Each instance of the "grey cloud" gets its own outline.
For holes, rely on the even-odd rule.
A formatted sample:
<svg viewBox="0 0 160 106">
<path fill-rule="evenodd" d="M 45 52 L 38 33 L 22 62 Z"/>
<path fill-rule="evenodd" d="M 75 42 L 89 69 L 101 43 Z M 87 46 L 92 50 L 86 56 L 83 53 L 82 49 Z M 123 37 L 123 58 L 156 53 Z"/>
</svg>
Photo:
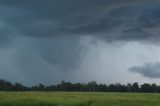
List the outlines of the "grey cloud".
<svg viewBox="0 0 160 106">
<path fill-rule="evenodd" d="M 13 38 L 12 37 L 13 32 L 10 31 L 9 27 L 5 26 L 4 24 L 0 22 L 0 47 L 4 48 L 8 46 L 10 46 L 10 45 L 12 41 L 12 39 L 15 39 Z"/>
<path fill-rule="evenodd" d="M 160 5 L 155 4 L 151 6 L 152 5 L 144 6 L 147 4 L 140 5 L 135 5 L 118 7 L 114 9 L 113 9 L 107 13 L 106 14 L 103 18 L 98 18 L 97 20 L 93 21 L 89 21 L 90 23 L 72 30 L 71 32 L 73 33 L 73 32 L 86 34 L 90 34 L 97 37 L 101 36 L 101 37 L 106 39 L 107 40 L 125 40 L 123 41 L 138 40 L 155 40 L 159 39 L 159 36 L 157 35 L 152 35 L 151 33 L 153 28 L 159 28 L 159 15 L 160 8 L 157 7 Z"/>
<path fill-rule="evenodd" d="M 60 39 L 58 38 L 51 40 L 43 40 L 43 44 L 42 42 L 38 42 L 36 47 L 38 51 L 39 52 L 42 59 L 44 59 L 44 61 L 48 62 L 54 65 L 59 67 L 61 71 L 62 70 L 66 71 L 70 70 L 70 71 L 74 70 L 77 66 L 77 65 L 81 63 L 82 58 L 84 54 L 85 48 L 83 45 L 79 44 L 79 39 L 74 37 L 68 38 L 69 37 L 65 37 Z"/>
<path fill-rule="evenodd" d="M 138 73 L 145 77 L 150 78 L 160 78 L 160 62 L 156 62 L 158 63 L 146 63 L 142 66 L 135 66 L 130 68 L 129 70 L 134 73 Z"/>
<path fill-rule="evenodd" d="M 37 72 L 41 72 L 39 78 L 44 75 L 52 77 L 53 76 L 49 75 L 51 70 L 51 74 L 58 73 L 54 71 L 58 69 L 58 72 L 71 72 L 77 68 L 81 63 L 87 50 L 86 47 L 80 44 L 81 38 L 84 37 L 85 39 L 89 36 L 95 39 L 95 41 L 98 39 L 103 40 L 107 42 L 118 41 L 145 41 L 147 42 L 160 40 L 158 32 L 160 25 L 159 21 L 160 17 L 159 11 L 160 11 L 159 5 L 160 5 L 159 0 L 153 0 L 155 1 L 147 0 L 13 0 L 15 1 L 7 0 L 0 0 L 0 47 L 6 47 L 6 45 L 10 45 L 12 49 L 15 49 L 15 54 L 9 54 L 15 57 L 11 59 L 14 64 L 19 72 L 31 78 L 36 77 Z M 47 70 L 48 68 L 48 72 L 42 70 Z"/>
<path fill-rule="evenodd" d="M 84 54 L 85 47 L 79 43 L 79 39 L 75 38 L 76 37 L 72 37 L 70 38 L 64 38 L 46 39 L 37 39 L 27 38 L 19 39 L 18 42 L 22 45 L 17 45 L 18 50 L 17 51 L 15 58 L 15 61 L 17 61 L 17 65 L 19 66 L 23 66 L 22 68 L 24 69 L 28 67 L 27 63 L 32 64 L 34 62 L 33 64 L 37 64 L 35 61 L 32 61 L 33 60 L 36 58 L 39 59 L 45 63 L 57 67 L 57 70 L 62 71 L 73 71 L 77 66 L 77 65 L 81 63 L 82 58 Z M 28 70 L 32 70 L 32 67 L 31 69 L 29 68 Z M 23 43 L 23 44 L 20 43 L 24 42 Z"/>
<path fill-rule="evenodd" d="M 159 20 L 160 22 L 159 16 L 160 18 L 159 10 L 160 12 L 160 8 L 159 5 L 154 5 L 156 6 L 152 7 L 149 6 L 144 9 L 143 13 L 141 13 L 141 16 L 140 14 L 138 21 L 139 19 L 140 24 L 145 28 L 150 28 L 159 27 L 160 25 Z"/>
<path fill-rule="evenodd" d="M 4 1 L 2 0 L 1 5 L 6 8 L 1 8 L 0 10 L 3 14 L 1 19 L 2 19 L 6 25 L 11 27 L 9 31 L 16 32 L 14 36 L 17 35 L 23 35 L 33 37 L 47 37 L 64 36 L 75 35 L 73 36 L 81 35 L 79 36 L 87 35 L 94 36 L 98 38 L 102 38 L 108 41 L 117 40 L 136 40 L 156 38 L 155 40 L 160 37 L 155 35 L 154 37 L 151 36 L 149 30 L 146 31 L 146 27 L 150 29 L 159 27 L 159 20 L 160 16 L 159 13 L 160 9 L 159 6 L 160 2 L 156 0 L 152 2 L 143 0 L 137 1 L 138 0 L 132 1 L 128 1 L 122 0 L 118 1 L 110 0 L 91 0 L 83 1 L 75 0 L 77 1 L 71 0 L 67 1 L 63 0 L 57 1 L 49 0 L 45 1 L 41 0 L 37 1 L 22 1 L 18 0 L 13 2 L 9 2 L 8 0 Z"/>
</svg>

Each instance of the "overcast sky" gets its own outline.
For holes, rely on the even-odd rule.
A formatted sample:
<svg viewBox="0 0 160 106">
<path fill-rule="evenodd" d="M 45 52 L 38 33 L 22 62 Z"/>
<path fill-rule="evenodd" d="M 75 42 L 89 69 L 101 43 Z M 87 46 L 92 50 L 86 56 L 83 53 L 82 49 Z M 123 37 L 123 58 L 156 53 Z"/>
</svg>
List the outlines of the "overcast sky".
<svg viewBox="0 0 160 106">
<path fill-rule="evenodd" d="M 158 83 L 160 80 L 160 16 L 160 0 L 0 0 L 0 78 L 14 82 L 19 82 L 27 85 L 31 85 L 40 83 L 49 84 L 54 84 L 58 83 L 62 80 L 73 82 L 81 82 L 96 81 L 99 83 L 104 83 L 108 84 L 113 83 L 130 83 L 134 82 L 145 83 Z"/>
</svg>

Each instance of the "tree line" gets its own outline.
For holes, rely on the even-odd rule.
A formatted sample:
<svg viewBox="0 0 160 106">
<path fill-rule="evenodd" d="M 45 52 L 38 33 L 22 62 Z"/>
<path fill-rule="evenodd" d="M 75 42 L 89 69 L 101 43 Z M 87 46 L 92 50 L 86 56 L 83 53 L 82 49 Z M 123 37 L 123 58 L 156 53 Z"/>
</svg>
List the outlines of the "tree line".
<svg viewBox="0 0 160 106">
<path fill-rule="evenodd" d="M 4 80 L 0 80 L 0 91 L 58 91 L 75 92 L 137 92 L 154 93 L 160 93 L 160 85 L 158 85 L 154 83 L 152 84 L 146 83 L 139 85 L 138 82 L 132 83 L 134 84 L 129 83 L 125 85 L 126 84 L 120 84 L 120 83 L 105 85 L 107 84 L 98 84 L 94 81 L 86 83 L 74 83 L 62 81 L 60 84 L 46 86 L 42 84 L 39 84 L 31 87 L 27 87 L 23 85 L 20 83 L 14 83 L 14 84 L 8 81 Z"/>
</svg>

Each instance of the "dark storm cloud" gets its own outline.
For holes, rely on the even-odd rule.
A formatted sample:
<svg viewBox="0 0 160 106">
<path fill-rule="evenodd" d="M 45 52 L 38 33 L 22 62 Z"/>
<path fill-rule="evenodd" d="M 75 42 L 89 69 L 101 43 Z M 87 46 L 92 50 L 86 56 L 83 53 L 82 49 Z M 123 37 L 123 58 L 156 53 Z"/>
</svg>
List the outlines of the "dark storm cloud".
<svg viewBox="0 0 160 106">
<path fill-rule="evenodd" d="M 70 70 L 70 71 L 75 69 L 77 66 L 80 61 L 81 63 L 82 58 L 84 54 L 83 53 L 85 49 L 86 48 L 82 45 L 78 43 L 79 39 L 74 37 L 71 38 L 66 37 L 62 38 L 56 38 L 52 40 L 43 40 L 43 44 L 42 41 L 37 42 L 36 45 L 37 50 L 40 54 L 41 58 L 45 61 L 49 63 L 59 67 L 61 71 L 62 70 L 66 71 Z"/>
<path fill-rule="evenodd" d="M 159 5 L 156 4 L 152 5 L 142 4 L 140 5 L 133 5 L 116 7 L 113 9 L 112 9 L 106 13 L 102 14 L 105 15 L 101 18 L 98 17 L 97 19 L 93 21 L 93 20 L 82 26 L 75 28 L 74 27 L 72 31 L 78 33 L 86 34 L 90 34 L 95 36 L 104 38 L 107 40 L 126 40 L 124 41 L 133 40 L 154 40 L 159 39 L 159 35 L 150 34 L 154 31 L 155 31 L 154 28 L 158 28 L 159 30 L 160 25 L 159 21 L 160 17 L 159 11 L 160 11 Z"/>
<path fill-rule="evenodd" d="M 26 63 L 32 64 L 36 64 L 36 63 L 34 60 L 36 56 L 36 62 L 38 58 L 39 59 L 41 59 L 38 61 L 43 61 L 44 63 L 52 65 L 58 68 L 57 70 L 66 71 L 70 71 L 74 70 L 81 61 L 82 58 L 81 58 L 84 54 L 85 47 L 77 42 L 79 42 L 79 39 L 74 37 L 70 38 L 66 37 L 63 38 L 47 39 L 38 39 L 26 38 L 20 39 L 16 42 L 20 42 L 17 44 L 18 46 L 17 48 L 18 48 L 15 60 L 17 63 L 16 65 L 21 67 L 22 65 L 22 69 L 26 69 L 27 67 L 31 67 Z M 19 44 L 20 44 L 22 45 L 19 46 Z M 29 70 L 33 71 L 32 69 Z M 31 61 L 32 60 L 34 61 Z"/>
<path fill-rule="evenodd" d="M 98 39 L 103 40 L 107 42 L 118 41 L 137 41 L 154 42 L 160 40 L 159 34 L 160 22 L 160 4 L 159 0 L 153 0 L 155 1 L 147 0 L 1 0 L 0 3 L 0 51 L 3 46 L 5 48 L 10 45 L 14 52 L 10 55 L 12 61 L 8 60 L 8 61 L 13 62 L 16 68 L 13 70 L 17 70 L 21 73 L 33 79 L 37 76 L 37 73 L 39 73 L 39 79 L 44 75 L 52 77 L 53 72 L 52 74 L 52 70 L 58 70 L 58 72 L 71 72 L 77 68 L 81 63 L 86 51 L 86 47 L 80 41 L 85 39 L 89 36 L 97 40 Z"/>
<path fill-rule="evenodd" d="M 106 39 L 106 41 L 121 40 L 137 40 L 150 39 L 155 40 L 160 39 L 158 35 L 151 36 L 154 28 L 159 28 L 160 26 L 159 22 L 160 16 L 159 9 L 160 2 L 156 0 L 155 1 L 133 0 L 130 1 L 126 0 L 118 0 L 120 1 L 112 0 L 87 0 L 83 1 L 77 0 L 46 0 L 48 1 L 40 0 L 36 0 L 34 1 L 30 0 L 26 0 L 22 1 L 18 0 L 13 1 L 7 0 L 3 0 L 0 2 L 1 8 L 0 7 L 1 14 L 1 19 L 4 24 L 5 25 L 10 27 L 10 29 L 4 31 L 8 32 L 9 31 L 14 32 L 15 35 L 20 35 L 34 37 L 49 37 L 73 35 L 75 36 L 80 35 L 87 35 L 94 36 L 100 38 Z"/>
<path fill-rule="evenodd" d="M 146 63 L 142 66 L 135 66 L 130 68 L 129 70 L 134 73 L 138 73 L 145 77 L 152 78 L 160 78 L 160 62 L 156 62 L 158 63 Z"/>
</svg>

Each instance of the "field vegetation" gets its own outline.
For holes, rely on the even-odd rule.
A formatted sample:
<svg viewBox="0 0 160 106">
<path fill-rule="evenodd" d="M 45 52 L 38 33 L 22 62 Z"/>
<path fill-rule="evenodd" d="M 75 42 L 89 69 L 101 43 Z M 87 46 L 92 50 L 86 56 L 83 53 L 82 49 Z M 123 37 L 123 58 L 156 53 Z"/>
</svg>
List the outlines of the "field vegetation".
<svg viewBox="0 0 160 106">
<path fill-rule="evenodd" d="M 160 106 L 160 94 L 156 93 L 111 93 L 89 92 L 0 92 L 0 106 Z"/>
</svg>

